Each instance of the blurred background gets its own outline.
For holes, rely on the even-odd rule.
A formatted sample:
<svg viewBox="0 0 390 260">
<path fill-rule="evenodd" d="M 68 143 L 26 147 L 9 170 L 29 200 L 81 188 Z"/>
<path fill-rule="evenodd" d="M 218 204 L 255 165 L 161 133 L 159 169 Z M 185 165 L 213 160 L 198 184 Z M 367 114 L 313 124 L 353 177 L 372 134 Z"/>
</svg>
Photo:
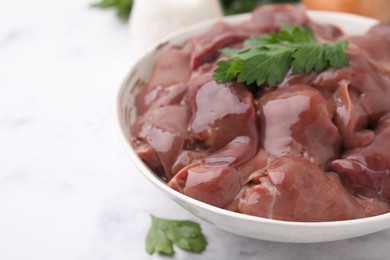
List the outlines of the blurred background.
<svg viewBox="0 0 390 260">
<path fill-rule="evenodd" d="M 308 9 L 347 12 L 369 16 L 386 22 L 390 22 L 389 5 L 389 0 L 370 0 L 372 1 L 362 0 L 302 0 L 303 3 Z M 297 0 L 220 0 L 223 10 L 225 15 L 229 15 L 248 12 L 257 6 L 261 4 L 297 3 L 301 1 Z M 102 0 L 93 5 L 102 8 L 116 8 L 118 17 L 123 20 L 127 20 L 131 11 L 133 5 L 136 0 Z"/>
<path fill-rule="evenodd" d="M 201 21 L 226 15 L 231 15 L 249 12 L 259 5 L 266 4 L 296 4 L 301 5 L 310 10 L 318 10 L 344 12 L 371 17 L 379 20 L 383 22 L 390 22 L 390 1 L 388 0 L 315 0 L 208 0 L 188 0 L 184 1 L 176 0 L 101 0 L 91 6 L 104 9 L 114 9 L 118 18 L 123 21 L 130 20 L 130 28 L 136 49 L 141 49 L 169 33 L 176 30 Z"/>
</svg>

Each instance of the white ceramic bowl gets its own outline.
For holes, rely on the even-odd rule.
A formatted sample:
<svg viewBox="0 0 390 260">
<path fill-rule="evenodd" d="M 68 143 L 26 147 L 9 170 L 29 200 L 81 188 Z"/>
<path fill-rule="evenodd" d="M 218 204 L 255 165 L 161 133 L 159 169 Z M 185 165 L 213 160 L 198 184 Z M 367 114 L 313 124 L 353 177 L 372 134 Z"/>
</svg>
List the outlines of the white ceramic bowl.
<svg viewBox="0 0 390 260">
<path fill-rule="evenodd" d="M 216 20 L 209 21 L 178 31 L 143 53 L 133 64 L 119 91 L 117 102 L 117 114 L 123 143 L 134 164 L 138 167 L 139 171 L 164 193 L 178 204 L 201 219 L 227 231 L 248 237 L 264 240 L 284 242 L 305 243 L 321 242 L 345 239 L 359 236 L 390 228 L 390 213 L 368 218 L 354 220 L 327 222 L 291 222 L 274 220 L 237 213 L 215 207 L 186 196 L 170 188 L 155 175 L 141 160 L 136 154 L 131 144 L 129 136 L 129 130 L 135 115 L 134 98 L 142 82 L 147 81 L 152 69 L 153 62 L 160 53 L 168 46 L 182 43 L 190 37 L 207 31 Z M 308 13 L 312 20 L 321 23 L 331 23 L 337 25 L 349 34 L 361 34 L 377 22 L 376 20 L 348 14 L 312 11 Z M 225 22 L 233 24 L 249 18 L 248 14 L 222 18 Z"/>
</svg>

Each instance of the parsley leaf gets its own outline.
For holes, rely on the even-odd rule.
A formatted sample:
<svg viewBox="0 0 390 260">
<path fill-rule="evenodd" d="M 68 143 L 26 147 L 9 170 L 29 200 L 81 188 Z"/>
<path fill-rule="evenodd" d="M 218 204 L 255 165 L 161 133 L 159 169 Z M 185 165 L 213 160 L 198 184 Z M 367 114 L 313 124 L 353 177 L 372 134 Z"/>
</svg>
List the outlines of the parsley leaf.
<svg viewBox="0 0 390 260">
<path fill-rule="evenodd" d="M 320 72 L 330 68 L 336 69 L 349 65 L 346 49 L 348 45 L 348 41 L 343 41 L 323 43 L 318 42 L 312 30 L 308 27 L 285 26 L 277 33 L 273 32 L 258 36 L 251 37 L 244 42 L 244 47 L 238 50 L 226 48 L 220 51 L 230 57 L 225 60 L 219 61 L 213 75 L 215 79 L 224 83 L 232 81 L 249 84 L 255 83 L 259 86 L 265 83 L 269 86 L 273 86 L 283 81 L 287 73 L 291 68 L 293 74 L 306 73 L 313 71 Z"/>
<path fill-rule="evenodd" d="M 152 221 L 152 225 L 146 237 L 146 252 L 150 254 L 156 252 L 160 254 L 171 255 L 174 253 L 173 244 L 184 250 L 199 253 L 205 249 L 207 245 L 206 239 L 201 230 L 200 225 L 192 221 L 172 220 L 164 219 L 151 215 Z"/>
</svg>

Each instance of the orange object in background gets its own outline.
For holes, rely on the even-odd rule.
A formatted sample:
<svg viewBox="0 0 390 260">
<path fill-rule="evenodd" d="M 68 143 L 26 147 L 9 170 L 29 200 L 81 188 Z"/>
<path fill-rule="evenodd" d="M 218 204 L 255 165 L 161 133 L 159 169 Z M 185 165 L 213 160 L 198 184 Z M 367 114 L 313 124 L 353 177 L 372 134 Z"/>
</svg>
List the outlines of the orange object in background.
<svg viewBox="0 0 390 260">
<path fill-rule="evenodd" d="M 377 19 L 383 22 L 390 22 L 390 0 L 302 0 L 307 9 L 312 10 L 320 10 L 333 11 L 353 13 L 355 14 L 367 16 Z"/>
</svg>

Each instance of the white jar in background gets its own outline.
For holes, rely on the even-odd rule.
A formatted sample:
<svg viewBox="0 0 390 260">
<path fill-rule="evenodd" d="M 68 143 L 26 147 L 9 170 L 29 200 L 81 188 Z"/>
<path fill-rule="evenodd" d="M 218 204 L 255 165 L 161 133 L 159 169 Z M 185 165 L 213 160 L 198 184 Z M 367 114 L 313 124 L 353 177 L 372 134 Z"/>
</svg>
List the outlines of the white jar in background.
<svg viewBox="0 0 390 260">
<path fill-rule="evenodd" d="M 219 17 L 223 15 L 219 0 L 134 0 L 132 12 L 129 21 L 129 25 L 133 43 L 136 49 L 140 50 L 149 46 L 162 37 L 176 30 L 195 23 L 209 19 Z"/>
</svg>

